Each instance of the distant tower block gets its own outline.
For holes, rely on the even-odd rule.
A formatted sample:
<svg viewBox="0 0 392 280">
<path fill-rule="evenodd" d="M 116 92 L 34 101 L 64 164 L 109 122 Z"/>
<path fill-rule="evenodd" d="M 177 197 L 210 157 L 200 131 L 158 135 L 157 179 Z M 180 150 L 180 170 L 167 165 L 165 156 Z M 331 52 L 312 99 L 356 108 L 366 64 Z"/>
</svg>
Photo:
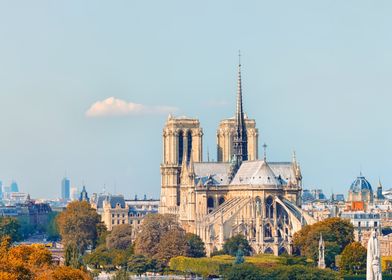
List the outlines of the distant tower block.
<svg viewBox="0 0 392 280">
<path fill-rule="evenodd" d="M 233 141 L 234 143 L 235 125 L 235 119 L 233 118 L 221 120 L 217 133 L 217 157 L 219 162 L 228 162 L 231 160 L 234 153 L 234 148 Z M 248 160 L 258 160 L 258 137 L 259 133 L 256 127 L 256 123 L 254 119 L 249 119 L 245 115 L 245 124 L 247 132 L 247 140 Z"/>
<path fill-rule="evenodd" d="M 202 140 L 203 132 L 198 119 L 184 117 L 174 118 L 170 114 L 163 130 L 163 161 L 161 165 L 161 198 L 160 213 L 177 213 L 180 202 L 180 182 L 182 161 L 185 160 L 188 162 L 192 159 L 193 162 L 202 162 Z"/>
</svg>

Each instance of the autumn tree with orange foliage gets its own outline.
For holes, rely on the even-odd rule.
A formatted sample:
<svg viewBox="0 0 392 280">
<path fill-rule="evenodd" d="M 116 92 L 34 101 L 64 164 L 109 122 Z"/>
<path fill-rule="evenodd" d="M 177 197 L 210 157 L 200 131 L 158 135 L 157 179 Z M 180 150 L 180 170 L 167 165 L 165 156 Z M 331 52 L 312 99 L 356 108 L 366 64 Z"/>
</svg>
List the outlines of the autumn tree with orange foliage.
<svg viewBox="0 0 392 280">
<path fill-rule="evenodd" d="M 91 208 L 90 204 L 85 201 L 75 201 L 68 204 L 66 210 L 59 214 L 57 218 L 57 222 L 62 241 L 65 246 L 70 245 L 76 246 L 79 251 L 82 255 L 89 245 L 90 246 L 94 247 L 102 231 L 106 230 L 102 225 L 100 218 L 95 209 Z"/>
<path fill-rule="evenodd" d="M 62 266 L 54 266 L 52 263 L 52 258 L 51 254 L 44 246 L 36 245 L 22 245 L 11 247 L 10 244 L 10 238 L 2 238 L 0 245 L 0 279 L 5 280 L 66 280 L 70 279 L 83 280 L 91 280 L 91 277 L 85 271 Z"/>
<path fill-rule="evenodd" d="M 316 262 L 318 259 L 318 250 L 320 235 L 322 234 L 325 245 L 325 259 L 327 266 L 334 266 L 335 256 L 340 254 L 347 245 L 354 241 L 354 237 L 353 233 L 354 229 L 352 225 L 349 221 L 338 218 L 329 218 L 311 225 L 306 225 L 299 231 L 295 233 L 293 239 L 296 252 L 313 260 Z"/>
</svg>

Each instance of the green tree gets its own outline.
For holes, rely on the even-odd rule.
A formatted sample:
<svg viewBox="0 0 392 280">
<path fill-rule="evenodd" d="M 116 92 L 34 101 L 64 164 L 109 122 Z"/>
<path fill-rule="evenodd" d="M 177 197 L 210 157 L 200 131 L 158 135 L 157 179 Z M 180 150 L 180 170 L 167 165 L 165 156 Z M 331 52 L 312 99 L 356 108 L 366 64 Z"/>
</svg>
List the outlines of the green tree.
<svg viewBox="0 0 392 280">
<path fill-rule="evenodd" d="M 251 254 L 252 250 L 247 240 L 243 235 L 239 234 L 232 237 L 225 241 L 223 248 L 224 253 L 229 255 L 236 256 L 238 250 L 241 249 L 243 253 L 245 256 L 249 256 Z"/>
<path fill-rule="evenodd" d="M 197 235 L 192 233 L 186 233 L 185 237 L 187 241 L 187 249 L 186 256 L 191 257 L 197 258 L 204 257 L 206 256 L 205 247 L 204 243 L 201 238 Z"/>
<path fill-rule="evenodd" d="M 224 270 L 223 275 L 224 279 L 229 280 L 252 280 L 269 279 L 267 278 L 263 278 L 260 272 L 260 270 L 253 265 L 249 264 L 242 264 L 238 265 L 229 266 Z"/>
<path fill-rule="evenodd" d="M 344 274 L 348 274 L 352 275 L 357 274 L 362 274 L 366 273 L 367 249 L 358 242 L 353 242 L 345 247 L 341 255 L 339 263 L 340 271 Z"/>
<path fill-rule="evenodd" d="M 37 229 L 37 227 L 33 225 L 30 221 L 30 219 L 29 215 L 21 215 L 16 218 L 19 225 L 19 230 L 18 228 L 20 239 L 25 239 L 32 235 Z"/>
<path fill-rule="evenodd" d="M 45 228 L 45 232 L 49 241 L 55 241 L 59 239 L 60 237 L 60 235 L 56 219 L 59 213 L 57 212 L 50 212 L 48 215 L 48 222 Z"/>
<path fill-rule="evenodd" d="M 135 243 L 135 253 L 139 255 L 144 255 L 151 258 L 158 254 L 163 249 L 160 243 L 163 238 L 170 230 L 177 229 L 181 230 L 180 226 L 175 215 L 165 214 L 148 214 L 144 219 L 136 238 Z"/>
<path fill-rule="evenodd" d="M 233 263 L 237 264 L 241 264 L 245 262 L 245 261 L 242 249 L 240 248 L 239 248 L 236 255 L 235 262 Z"/>
<path fill-rule="evenodd" d="M 143 274 L 149 270 L 151 265 L 151 259 L 148 258 L 143 255 L 134 255 L 130 257 L 128 261 L 128 271 L 129 271 L 139 276 Z"/>
<path fill-rule="evenodd" d="M 62 240 L 64 245 L 67 246 L 70 244 L 77 247 L 78 252 L 82 255 L 88 246 L 95 246 L 99 236 L 99 231 L 102 227 L 102 223 L 100 222 L 100 218 L 95 209 L 91 208 L 90 204 L 85 201 L 76 201 L 68 204 L 66 210 L 59 214 L 57 218 L 57 223 Z"/>
<path fill-rule="evenodd" d="M 106 238 L 106 244 L 107 248 L 112 249 L 114 249 L 125 250 L 130 248 L 132 244 L 132 229 L 131 225 L 127 224 L 123 224 L 119 225 L 116 225 L 108 235 Z"/>
<path fill-rule="evenodd" d="M 78 248 L 75 244 L 71 243 L 70 243 L 66 245 L 65 252 L 65 259 L 64 264 L 73 268 L 78 269 L 82 266 L 81 259 L 81 255 Z"/>
<path fill-rule="evenodd" d="M 336 255 L 340 254 L 346 246 L 354 240 L 353 227 L 350 222 L 339 218 L 329 218 L 311 225 L 304 226 L 301 230 L 295 233 L 293 239 L 296 253 L 309 258 L 316 262 L 318 258 L 318 245 L 321 233 L 325 242 L 325 257 L 326 265 L 330 267 L 333 265 Z"/>
<path fill-rule="evenodd" d="M 18 241 L 22 238 L 21 237 L 19 229 L 20 229 L 20 225 L 17 219 L 9 217 L 0 217 L 0 238 L 5 238 L 3 237 L 9 236 L 10 237 L 12 241 Z"/>
<path fill-rule="evenodd" d="M 88 265 L 94 267 L 94 268 L 105 267 L 112 264 L 113 260 L 111 255 L 108 251 L 106 247 L 101 245 L 102 246 L 99 246 L 92 252 L 83 256 L 83 262 Z"/>
</svg>

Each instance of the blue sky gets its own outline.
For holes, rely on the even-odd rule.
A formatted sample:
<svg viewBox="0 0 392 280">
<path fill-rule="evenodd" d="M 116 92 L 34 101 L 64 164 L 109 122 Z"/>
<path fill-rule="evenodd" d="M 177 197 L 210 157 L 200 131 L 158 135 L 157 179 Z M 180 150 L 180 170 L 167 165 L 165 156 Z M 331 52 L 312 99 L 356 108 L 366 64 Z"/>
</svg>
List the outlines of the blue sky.
<svg viewBox="0 0 392 280">
<path fill-rule="evenodd" d="M 21 190 L 31 193 L 33 197 L 59 197 L 60 183 L 66 171 L 71 180 L 71 185 L 79 187 L 85 182 L 88 192 L 98 192 L 105 186 L 108 191 L 132 196 L 136 194 L 158 197 L 160 189 L 161 134 L 168 110 L 176 108 L 176 114 L 198 117 L 204 130 L 204 146 L 215 159 L 216 129 L 219 121 L 234 114 L 235 106 L 237 51 L 242 51 L 244 106 L 249 117 L 255 118 L 260 132 L 260 148 L 265 141 L 268 145 L 268 159 L 272 161 L 290 160 L 294 148 L 302 167 L 305 188 L 322 188 L 327 192 L 346 193 L 350 184 L 361 170 L 376 188 L 379 176 L 386 187 L 391 187 L 392 139 L 391 121 L 392 27 L 392 3 L 387 1 L 183 1 L 0 1 L 0 180 L 7 185 L 15 178 Z M 91 105 L 110 97 L 139 105 L 127 106 L 128 114 L 111 116 L 86 116 Z"/>
</svg>

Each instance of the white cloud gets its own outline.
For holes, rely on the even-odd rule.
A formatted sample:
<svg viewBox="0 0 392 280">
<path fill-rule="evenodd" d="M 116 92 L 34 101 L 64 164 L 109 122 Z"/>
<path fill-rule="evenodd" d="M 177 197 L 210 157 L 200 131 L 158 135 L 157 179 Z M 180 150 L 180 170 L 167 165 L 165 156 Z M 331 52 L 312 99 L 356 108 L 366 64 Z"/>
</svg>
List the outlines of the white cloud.
<svg viewBox="0 0 392 280">
<path fill-rule="evenodd" d="M 114 97 L 110 97 L 102 101 L 98 101 L 91 105 L 89 109 L 85 112 L 87 117 L 96 117 L 119 116 L 137 115 L 156 114 L 165 114 L 172 113 L 178 110 L 178 109 L 174 107 L 164 106 L 148 106 L 141 104 L 130 102 L 125 101 Z"/>
</svg>

